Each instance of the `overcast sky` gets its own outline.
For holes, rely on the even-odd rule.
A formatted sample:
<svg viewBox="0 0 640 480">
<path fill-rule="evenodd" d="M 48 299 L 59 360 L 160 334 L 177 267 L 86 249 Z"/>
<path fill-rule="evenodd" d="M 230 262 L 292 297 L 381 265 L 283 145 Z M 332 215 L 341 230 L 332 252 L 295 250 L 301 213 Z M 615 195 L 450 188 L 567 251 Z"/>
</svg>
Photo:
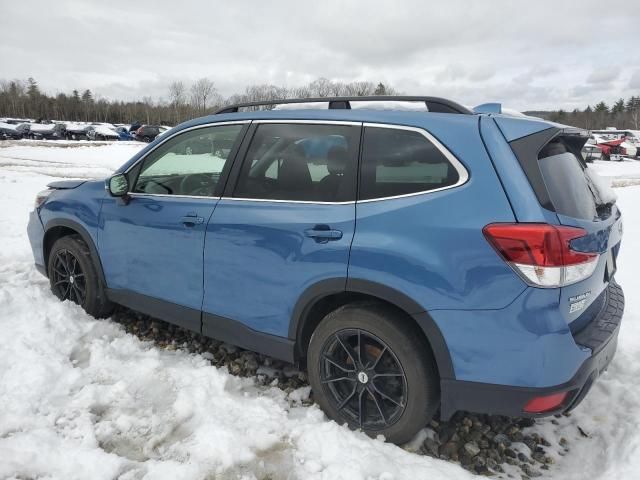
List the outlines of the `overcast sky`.
<svg viewBox="0 0 640 480">
<path fill-rule="evenodd" d="M 242 91 L 248 85 L 262 82 L 295 87 L 321 76 L 341 81 L 364 80 L 387 83 L 404 93 L 445 96 L 470 106 L 494 100 L 519 110 L 583 107 L 604 99 L 609 103 L 618 98 L 640 95 L 640 16 L 634 0 L 474 1 L 276 1 L 128 1 L 52 0 L 2 1 L 0 8 L 0 80 L 33 76 L 48 93 L 88 88 L 101 97 L 124 99 L 167 97 L 167 86 L 175 78 L 189 82 L 204 76 L 211 78 L 223 96 Z"/>
</svg>

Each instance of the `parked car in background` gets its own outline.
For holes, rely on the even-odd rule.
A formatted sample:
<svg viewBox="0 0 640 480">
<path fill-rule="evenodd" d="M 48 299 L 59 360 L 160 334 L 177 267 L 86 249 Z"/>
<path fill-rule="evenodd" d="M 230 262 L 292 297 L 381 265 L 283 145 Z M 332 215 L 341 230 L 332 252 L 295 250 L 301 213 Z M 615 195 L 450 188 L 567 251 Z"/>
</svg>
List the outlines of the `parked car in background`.
<svg viewBox="0 0 640 480">
<path fill-rule="evenodd" d="M 615 354 L 624 306 L 623 291 L 614 278 L 624 228 L 615 196 L 584 161 L 580 152 L 589 135 L 583 130 L 531 118 L 503 115 L 498 103 L 470 110 L 450 100 L 430 97 L 395 97 L 391 100 L 423 101 L 427 111 L 350 110 L 350 101 L 381 101 L 389 96 L 287 100 L 327 102 L 330 109 L 238 111 L 253 104 L 229 106 L 217 114 L 183 123 L 126 162 L 106 181 L 75 180 L 55 182 L 37 196 L 27 227 L 37 269 L 48 277 L 53 295 L 76 303 L 96 317 L 108 316 L 117 303 L 173 323 L 198 333 L 306 367 L 315 402 L 335 421 L 400 444 L 409 440 L 439 411 L 443 421 L 460 411 L 533 418 L 564 413 L 578 406 Z"/>
<path fill-rule="evenodd" d="M 119 140 L 119 134 L 114 129 L 109 127 L 105 125 L 99 124 L 101 125 L 93 125 L 89 126 L 86 132 L 87 139 L 96 141 L 105 140 Z"/>
<path fill-rule="evenodd" d="M 135 134 L 135 133 L 142 125 L 140 122 L 136 121 L 134 121 L 129 127 L 129 132 Z"/>
<path fill-rule="evenodd" d="M 29 134 L 31 126 L 31 123 L 24 122 L 22 123 L 16 124 L 16 128 L 17 132 L 21 135 L 21 138 L 29 138 Z"/>
<path fill-rule="evenodd" d="M 123 126 L 118 126 L 115 130 L 118 135 L 118 139 L 122 141 L 131 141 L 135 140 L 135 138 L 133 134 L 131 134 L 127 128 Z"/>
<path fill-rule="evenodd" d="M 66 138 L 70 140 L 87 140 L 87 130 L 89 129 L 90 125 L 85 124 L 73 123 L 70 122 L 65 124 L 66 130 Z"/>
<path fill-rule="evenodd" d="M 601 148 L 594 144 L 586 143 L 582 149 L 582 153 L 583 157 L 586 162 L 592 162 L 595 160 L 600 160 L 602 157 L 602 152 Z"/>
<path fill-rule="evenodd" d="M 16 125 L 11 124 L 3 122 L 0 122 L 0 140 L 8 140 L 12 139 L 16 140 L 22 138 L 22 134 L 17 130 Z"/>
<path fill-rule="evenodd" d="M 156 125 L 143 125 L 135 131 L 135 140 L 142 141 L 148 143 L 152 142 L 161 132 L 161 127 Z"/>
</svg>

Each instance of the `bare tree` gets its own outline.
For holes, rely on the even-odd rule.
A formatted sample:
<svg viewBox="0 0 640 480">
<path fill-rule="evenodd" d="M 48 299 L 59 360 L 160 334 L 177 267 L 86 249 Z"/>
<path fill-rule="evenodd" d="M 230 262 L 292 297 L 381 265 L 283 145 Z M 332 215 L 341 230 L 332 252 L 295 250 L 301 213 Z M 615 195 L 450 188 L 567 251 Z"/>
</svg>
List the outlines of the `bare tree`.
<svg viewBox="0 0 640 480">
<path fill-rule="evenodd" d="M 208 102 L 217 93 L 213 82 L 205 77 L 200 79 L 193 84 L 191 88 L 191 98 L 193 106 L 202 113 L 205 113 L 207 108 Z"/>
<path fill-rule="evenodd" d="M 181 119 L 182 119 L 181 112 L 186 102 L 186 88 L 185 84 L 181 81 L 173 81 L 169 86 L 169 101 L 174 113 L 175 123 L 180 123 Z"/>
</svg>

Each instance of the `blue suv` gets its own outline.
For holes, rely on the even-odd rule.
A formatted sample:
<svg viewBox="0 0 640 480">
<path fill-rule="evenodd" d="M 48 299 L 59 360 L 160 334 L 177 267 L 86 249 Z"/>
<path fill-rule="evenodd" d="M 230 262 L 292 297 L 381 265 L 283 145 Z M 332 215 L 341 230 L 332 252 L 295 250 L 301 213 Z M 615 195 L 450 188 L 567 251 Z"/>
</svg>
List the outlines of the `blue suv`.
<svg viewBox="0 0 640 480">
<path fill-rule="evenodd" d="M 254 110 L 257 104 L 237 105 L 181 125 L 151 143 L 106 181 L 59 181 L 38 195 L 27 229 L 38 269 L 48 277 L 55 296 L 80 304 L 91 316 L 106 317 L 117 303 L 237 346 L 306 366 L 316 402 L 336 421 L 398 443 L 407 441 L 437 413 L 446 420 L 459 410 L 535 418 L 575 408 L 614 356 L 624 301 L 614 277 L 622 233 L 621 214 L 613 199 L 590 173 L 579 152 L 588 138 L 585 131 L 532 118 L 502 115 L 498 104 L 487 104 L 472 111 L 451 101 L 430 97 L 333 98 L 274 101 L 270 103 L 325 102 L 324 108 Z M 374 101 L 420 101 L 424 111 L 376 109 Z M 369 108 L 355 108 L 358 100 L 368 100 Z"/>
</svg>

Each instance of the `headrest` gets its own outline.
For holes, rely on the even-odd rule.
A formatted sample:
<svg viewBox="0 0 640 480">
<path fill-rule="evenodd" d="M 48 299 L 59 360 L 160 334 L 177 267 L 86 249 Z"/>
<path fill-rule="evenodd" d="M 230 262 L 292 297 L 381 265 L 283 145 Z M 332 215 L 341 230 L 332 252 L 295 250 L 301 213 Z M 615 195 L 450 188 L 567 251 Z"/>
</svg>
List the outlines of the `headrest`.
<svg viewBox="0 0 640 480">
<path fill-rule="evenodd" d="M 343 146 L 339 146 L 337 145 L 332 147 L 328 150 L 327 157 L 327 168 L 330 174 L 335 175 L 339 175 L 344 174 L 347 165 L 348 159 L 348 150 Z"/>
</svg>

